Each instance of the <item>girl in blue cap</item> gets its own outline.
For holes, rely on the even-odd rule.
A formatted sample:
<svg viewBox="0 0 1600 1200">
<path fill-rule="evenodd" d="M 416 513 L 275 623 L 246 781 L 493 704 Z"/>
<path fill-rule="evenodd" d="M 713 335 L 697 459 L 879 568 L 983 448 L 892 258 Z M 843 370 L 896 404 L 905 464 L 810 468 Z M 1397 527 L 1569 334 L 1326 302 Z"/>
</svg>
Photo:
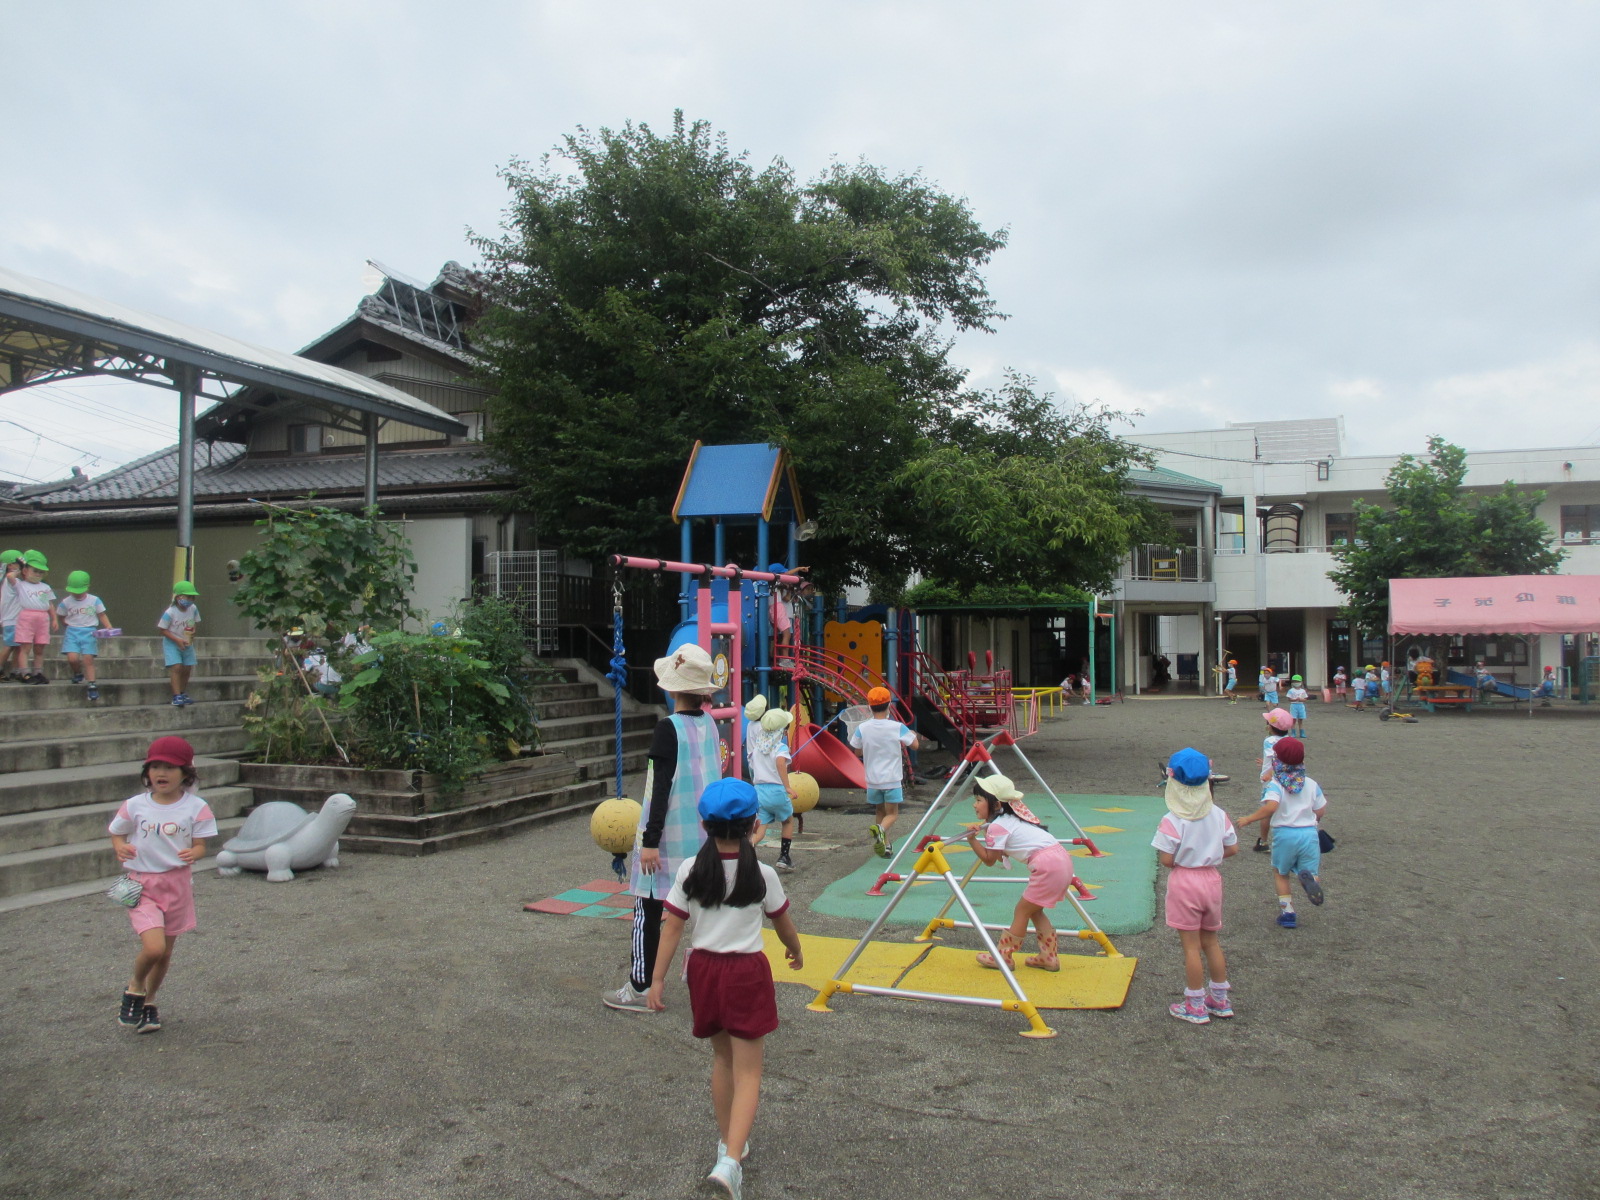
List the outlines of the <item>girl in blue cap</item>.
<svg viewBox="0 0 1600 1200">
<path fill-rule="evenodd" d="M 742 1187 L 742 1165 L 758 1103 L 765 1036 L 779 1026 L 772 977 L 762 940 L 763 916 L 772 921 L 792 970 L 803 966 L 801 945 L 778 874 L 758 859 L 749 838 L 759 809 L 756 787 L 740 779 L 719 779 L 703 791 L 696 807 L 708 837 L 696 856 L 679 867 L 667 900 L 647 1003 L 652 1011 L 662 1011 L 664 983 L 687 921 L 694 921 L 687 972 L 694 1036 L 711 1040 L 714 1051 L 711 1090 L 720 1135 L 715 1166 L 708 1178 L 739 1200 Z"/>
</svg>

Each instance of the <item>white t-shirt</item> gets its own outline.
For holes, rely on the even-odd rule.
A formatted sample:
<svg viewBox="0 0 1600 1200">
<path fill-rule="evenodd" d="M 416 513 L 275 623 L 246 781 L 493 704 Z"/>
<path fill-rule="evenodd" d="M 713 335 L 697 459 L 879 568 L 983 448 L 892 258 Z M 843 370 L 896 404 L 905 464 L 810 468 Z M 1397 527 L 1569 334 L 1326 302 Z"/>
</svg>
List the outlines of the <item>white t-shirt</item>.
<svg viewBox="0 0 1600 1200">
<path fill-rule="evenodd" d="M 302 664 L 307 674 L 312 677 L 314 683 L 337 684 L 342 683 L 342 675 L 329 664 L 326 652 L 320 648 L 307 653 Z"/>
<path fill-rule="evenodd" d="M 1158 851 L 1172 854 L 1177 867 L 1201 867 L 1216 866 L 1223 861 L 1225 847 L 1237 844 L 1237 832 L 1228 814 L 1219 807 L 1213 806 L 1206 816 L 1196 820 L 1185 820 L 1169 812 L 1162 818 L 1151 844 Z"/>
<path fill-rule="evenodd" d="M 15 593 L 19 611 L 48 611 L 56 599 L 55 594 L 46 582 L 33 583 L 20 579 L 15 579 L 8 582 L 6 590 Z"/>
<path fill-rule="evenodd" d="M 984 843 L 990 849 L 1000 851 L 1009 857 L 1026 861 L 1037 851 L 1048 846 L 1060 844 L 1049 831 L 1011 814 L 1002 814 L 988 824 L 984 837 Z"/>
<path fill-rule="evenodd" d="M 1320 787 L 1315 780 L 1307 777 L 1301 790 L 1292 794 L 1274 779 L 1266 785 L 1262 796 L 1263 803 L 1276 800 L 1280 806 L 1270 819 L 1270 825 L 1274 828 L 1308 827 L 1317 825 L 1317 815 L 1325 808 L 1327 801 Z"/>
<path fill-rule="evenodd" d="M 764 784 L 779 785 L 783 782 L 779 776 L 776 763 L 779 757 L 787 762 L 792 758 L 784 731 L 774 733 L 763 729 L 759 723 L 747 720 L 745 730 L 746 757 L 751 772 L 750 783 L 760 785 Z"/>
<path fill-rule="evenodd" d="M 201 619 L 198 607 L 192 604 L 185 611 L 172 604 L 165 610 L 158 622 L 158 628 L 183 638 L 190 638 Z"/>
<path fill-rule="evenodd" d="M 107 611 L 98 597 L 92 594 L 77 596 L 70 593 L 59 602 L 57 609 L 58 614 L 63 617 L 68 628 L 94 628 L 98 623 L 97 616 Z"/>
<path fill-rule="evenodd" d="M 850 738 L 850 745 L 863 751 L 867 788 L 890 789 L 902 786 L 903 780 L 901 746 L 910 747 L 916 745 L 916 735 L 899 721 L 887 717 L 870 719 L 858 725 Z"/>
<path fill-rule="evenodd" d="M 1294 684 L 1287 690 L 1287 698 L 1292 702 L 1303 702 L 1307 700 L 1309 696 L 1308 690 L 1302 684 Z"/>
<path fill-rule="evenodd" d="M 16 617 L 21 605 L 20 596 L 11 585 L 11 580 L 8 576 L 0 588 L 0 625 L 10 626 L 15 624 Z"/>
<path fill-rule="evenodd" d="M 187 792 L 178 800 L 170 804 L 158 804 L 147 791 L 124 800 L 108 827 L 110 833 L 125 837 L 137 852 L 134 858 L 122 864 L 125 869 L 154 873 L 189 867 L 178 856 L 178 851 L 190 848 L 194 841 L 216 837 L 218 831 L 214 816 L 205 801 L 197 793 Z"/>
<path fill-rule="evenodd" d="M 723 953 L 760 953 L 763 949 L 762 930 L 763 918 L 774 918 L 786 911 L 789 903 L 784 893 L 779 877 L 773 868 L 764 863 L 759 864 L 767 894 L 762 902 L 741 907 L 731 907 L 725 904 L 708 909 L 688 899 L 683 890 L 684 881 L 694 864 L 692 857 L 680 865 L 664 906 L 666 910 L 686 920 L 693 918 L 690 947 Z M 738 857 L 736 853 L 719 855 L 723 861 L 727 888 L 731 890 L 737 870 Z"/>
</svg>

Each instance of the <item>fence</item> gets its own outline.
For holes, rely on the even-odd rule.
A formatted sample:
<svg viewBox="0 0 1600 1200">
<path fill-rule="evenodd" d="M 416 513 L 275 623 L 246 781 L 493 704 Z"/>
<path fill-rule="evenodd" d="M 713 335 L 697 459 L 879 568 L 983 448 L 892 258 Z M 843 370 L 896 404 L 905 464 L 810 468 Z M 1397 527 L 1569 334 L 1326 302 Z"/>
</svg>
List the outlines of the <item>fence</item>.
<svg viewBox="0 0 1600 1200">
<path fill-rule="evenodd" d="M 558 650 L 560 583 L 558 552 L 553 550 L 491 552 L 485 556 L 485 574 L 494 594 L 513 605 L 529 646 L 537 656 L 555 655 Z"/>
<path fill-rule="evenodd" d="M 1142 581 L 1205 582 L 1211 581 L 1210 550 L 1201 547 L 1183 546 L 1138 545 L 1133 548 L 1126 565 L 1124 578 Z"/>
</svg>

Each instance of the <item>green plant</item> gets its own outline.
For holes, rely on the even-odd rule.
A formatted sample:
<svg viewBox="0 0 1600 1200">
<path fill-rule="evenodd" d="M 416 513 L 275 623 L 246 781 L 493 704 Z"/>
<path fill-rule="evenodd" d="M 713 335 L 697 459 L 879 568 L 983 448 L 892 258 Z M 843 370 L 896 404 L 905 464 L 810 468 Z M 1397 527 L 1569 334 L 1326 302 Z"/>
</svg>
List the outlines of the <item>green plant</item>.
<svg viewBox="0 0 1600 1200">
<path fill-rule="evenodd" d="M 302 763 L 319 761 L 340 752 L 330 727 L 330 718 L 337 719 L 337 711 L 322 697 L 307 692 L 298 672 L 278 672 L 274 665 L 258 670 L 258 684 L 247 699 L 242 724 L 250 738 L 250 749 L 261 762 Z"/>
<path fill-rule="evenodd" d="M 315 637 L 351 631 L 363 625 L 378 629 L 397 628 L 414 615 L 407 598 L 417 568 L 406 538 L 395 526 L 378 520 L 375 507 L 351 514 L 319 505 L 299 511 L 270 505 L 266 516 L 256 524 L 261 531 L 260 544 L 239 558 L 245 578 L 232 597 L 241 612 L 261 628 L 279 634 L 296 627 Z"/>
<path fill-rule="evenodd" d="M 357 673 L 342 684 L 339 703 L 351 752 L 364 766 L 421 770 L 439 777 L 442 792 L 458 792 L 490 760 L 518 755 L 524 747 L 518 739 L 531 725 L 531 714 L 520 688 L 514 688 L 483 653 L 478 640 L 461 635 L 420 635 L 394 631 L 373 635 L 369 649 L 354 658 Z"/>
</svg>

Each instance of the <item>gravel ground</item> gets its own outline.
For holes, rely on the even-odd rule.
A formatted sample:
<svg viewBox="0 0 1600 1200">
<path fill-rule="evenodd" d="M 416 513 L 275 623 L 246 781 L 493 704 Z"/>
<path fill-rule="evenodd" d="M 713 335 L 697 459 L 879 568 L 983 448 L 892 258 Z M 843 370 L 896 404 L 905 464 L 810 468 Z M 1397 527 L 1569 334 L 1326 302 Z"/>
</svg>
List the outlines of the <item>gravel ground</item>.
<svg viewBox="0 0 1600 1200">
<path fill-rule="evenodd" d="M 830 1017 L 805 1012 L 806 991 L 781 986 L 746 1197 L 1206 1197 L 1498 1198 L 1596 1196 L 1596 845 L 1597 714 L 1567 709 L 1439 714 L 1408 725 L 1317 704 L 1311 711 L 1308 770 L 1325 785 L 1338 849 L 1326 862 L 1328 905 L 1279 930 L 1266 857 L 1245 852 L 1225 865 L 1228 951 L 1239 1017 L 1194 1028 L 1164 1014 L 1182 986 L 1177 938 L 1162 926 L 1117 942 L 1141 960 L 1124 1009 L 1049 1013 L 1057 1040 L 1024 1041 L 1013 1016 L 966 1008 L 843 996 Z M 709 1051 L 688 1035 L 687 998 L 676 989 L 663 1016 L 611 1013 L 598 994 L 624 977 L 626 924 L 522 913 L 520 905 L 606 873 L 582 820 L 567 820 L 507 841 L 422 860 L 350 855 L 343 868 L 269 886 L 261 876 L 196 878 L 201 931 L 182 939 L 161 1003 L 166 1029 L 140 1038 L 118 1027 L 113 1010 L 135 947 L 123 913 L 96 897 L 0 915 L 13 966 L 0 1044 L 5 1122 L 0 1197 L 656 1198 L 702 1194 L 716 1138 L 708 1097 Z M 1112 794 L 1153 790 L 1155 757 L 1193 743 L 1236 779 L 1219 797 L 1237 817 L 1254 806 L 1259 706 L 1172 698 L 1069 711 L 1024 746 L 1043 774 L 1066 791 Z M 808 913 L 809 899 L 868 855 L 864 817 L 836 807 L 812 815 L 799 870 L 788 880 L 803 931 L 854 937 L 861 923 Z"/>
</svg>

